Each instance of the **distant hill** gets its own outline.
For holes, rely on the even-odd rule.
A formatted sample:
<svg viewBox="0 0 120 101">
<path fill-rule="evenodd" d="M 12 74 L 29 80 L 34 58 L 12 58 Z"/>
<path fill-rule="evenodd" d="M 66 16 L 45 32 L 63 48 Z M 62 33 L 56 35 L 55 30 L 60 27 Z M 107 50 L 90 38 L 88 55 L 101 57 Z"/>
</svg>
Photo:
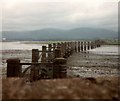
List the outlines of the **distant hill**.
<svg viewBox="0 0 120 101">
<path fill-rule="evenodd" d="M 4 37 L 9 40 L 69 40 L 74 39 L 72 40 L 85 39 L 94 39 L 98 38 L 101 39 L 112 38 L 116 38 L 118 37 L 118 33 L 114 31 L 104 29 L 92 28 L 77 28 L 68 30 L 58 29 L 51 28 L 47 28 L 45 29 L 30 31 L 24 31 L 20 32 L 16 31 L 3 31 L 2 33 L 2 37 Z"/>
</svg>

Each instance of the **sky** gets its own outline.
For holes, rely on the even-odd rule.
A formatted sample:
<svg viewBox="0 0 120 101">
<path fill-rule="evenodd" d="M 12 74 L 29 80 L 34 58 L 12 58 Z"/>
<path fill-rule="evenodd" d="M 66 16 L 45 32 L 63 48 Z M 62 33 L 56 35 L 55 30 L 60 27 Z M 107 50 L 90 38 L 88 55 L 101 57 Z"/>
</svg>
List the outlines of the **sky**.
<svg viewBox="0 0 120 101">
<path fill-rule="evenodd" d="M 7 31 L 20 31 L 33 30 L 37 30 L 45 28 L 53 28 L 66 29 L 70 29 L 84 27 L 98 28 L 102 28 L 110 30 L 117 31 L 118 29 L 118 1 L 120 0 L 2 0 L 2 1 L 0 4 L 0 5 L 2 8 L 0 11 L 2 11 L 0 18 L 0 22 L 2 23 L 0 30 Z"/>
</svg>

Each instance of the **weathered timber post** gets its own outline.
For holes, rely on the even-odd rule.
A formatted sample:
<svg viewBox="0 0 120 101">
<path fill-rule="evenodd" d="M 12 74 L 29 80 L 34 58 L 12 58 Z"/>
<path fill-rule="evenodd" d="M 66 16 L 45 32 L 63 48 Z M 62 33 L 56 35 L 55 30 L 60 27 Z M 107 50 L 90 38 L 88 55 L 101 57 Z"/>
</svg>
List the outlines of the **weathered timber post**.
<svg viewBox="0 0 120 101">
<path fill-rule="evenodd" d="M 99 40 L 98 47 L 101 47 L 101 42 Z"/>
<path fill-rule="evenodd" d="M 65 56 L 66 48 L 66 43 L 64 41 L 63 45 L 64 49 L 63 54 L 63 58 Z"/>
<path fill-rule="evenodd" d="M 64 44 L 65 43 L 61 42 L 61 52 L 62 58 L 64 55 Z"/>
<path fill-rule="evenodd" d="M 72 49 L 74 53 L 74 42 L 72 42 Z"/>
<path fill-rule="evenodd" d="M 42 63 L 46 62 L 46 46 L 42 46 L 42 56 L 41 61 Z"/>
<path fill-rule="evenodd" d="M 66 46 L 67 48 L 67 43 L 65 41 L 64 46 L 64 53 L 63 57 L 66 58 L 66 53 L 67 51 Z"/>
<path fill-rule="evenodd" d="M 71 54 L 71 51 L 70 42 L 68 42 L 68 58 Z"/>
<path fill-rule="evenodd" d="M 61 50 L 60 49 L 56 49 L 55 52 L 55 58 L 53 62 L 53 66 L 54 64 L 53 69 L 53 78 L 65 78 L 66 76 L 66 66 L 62 66 L 66 64 L 66 59 L 61 57 Z"/>
<path fill-rule="evenodd" d="M 93 42 L 91 40 L 91 49 L 95 48 L 93 46 Z"/>
<path fill-rule="evenodd" d="M 70 56 L 71 52 L 70 42 L 68 42 L 68 58 Z"/>
<path fill-rule="evenodd" d="M 56 44 L 57 43 L 53 43 L 53 54 L 52 54 L 54 59 L 55 56 L 53 55 L 55 55 L 54 52 L 55 54 Z"/>
<path fill-rule="evenodd" d="M 61 50 L 61 43 L 57 43 L 57 48 Z"/>
<path fill-rule="evenodd" d="M 37 66 L 33 65 L 32 66 L 30 73 L 30 81 L 34 81 L 38 79 L 39 75 L 39 69 L 35 67 Z M 37 63 L 39 59 L 39 50 L 37 49 L 32 49 L 32 63 Z"/>
<path fill-rule="evenodd" d="M 66 43 L 65 46 L 66 44 L 65 53 L 65 58 L 68 58 L 69 56 L 69 45 L 67 41 Z"/>
<path fill-rule="evenodd" d="M 7 62 L 7 77 L 20 77 L 22 72 L 22 68 L 20 64 L 20 59 L 16 58 L 14 59 L 8 59 Z"/>
<path fill-rule="evenodd" d="M 77 52 L 77 42 L 75 40 L 75 52 Z"/>
<path fill-rule="evenodd" d="M 100 40 L 95 40 L 96 47 L 100 47 Z"/>
<path fill-rule="evenodd" d="M 52 46 L 51 44 L 48 44 L 48 52 L 49 50 L 48 55 L 48 62 L 51 62 L 52 58 L 52 54 L 51 56 L 52 52 L 51 54 Z"/>
<path fill-rule="evenodd" d="M 94 49 L 95 47 L 95 45 L 93 41 L 91 43 L 91 49 Z"/>
<path fill-rule="evenodd" d="M 78 52 L 80 52 L 80 41 L 78 41 Z"/>
<path fill-rule="evenodd" d="M 98 47 L 97 46 L 97 42 L 95 40 L 94 42 L 94 48 Z"/>
<path fill-rule="evenodd" d="M 83 52 L 83 43 L 82 41 L 80 47 L 81 45 L 81 52 Z"/>
<path fill-rule="evenodd" d="M 39 58 L 39 50 L 37 49 L 32 49 L 32 62 L 38 62 Z"/>
<path fill-rule="evenodd" d="M 90 42 L 88 40 L 87 45 L 87 50 L 90 50 Z"/>
<path fill-rule="evenodd" d="M 55 54 L 54 52 L 55 56 L 54 54 L 55 58 L 60 58 L 61 56 L 61 50 L 59 49 L 55 49 Z"/>
<path fill-rule="evenodd" d="M 96 47 L 100 47 L 100 40 L 96 40 L 95 43 L 96 43 Z"/>
<path fill-rule="evenodd" d="M 56 47 L 56 43 L 53 43 L 53 51 L 55 51 Z"/>
<path fill-rule="evenodd" d="M 65 56 L 66 58 L 69 57 L 69 45 L 67 41 L 66 44 L 66 55 Z"/>
<path fill-rule="evenodd" d="M 72 42 L 70 42 L 71 52 L 71 56 L 73 53 L 73 47 Z"/>
<path fill-rule="evenodd" d="M 57 50 L 58 48 L 61 52 L 61 58 L 62 56 L 62 44 L 61 43 L 57 43 Z"/>
<path fill-rule="evenodd" d="M 86 42 L 84 40 L 84 52 L 86 52 Z"/>
</svg>

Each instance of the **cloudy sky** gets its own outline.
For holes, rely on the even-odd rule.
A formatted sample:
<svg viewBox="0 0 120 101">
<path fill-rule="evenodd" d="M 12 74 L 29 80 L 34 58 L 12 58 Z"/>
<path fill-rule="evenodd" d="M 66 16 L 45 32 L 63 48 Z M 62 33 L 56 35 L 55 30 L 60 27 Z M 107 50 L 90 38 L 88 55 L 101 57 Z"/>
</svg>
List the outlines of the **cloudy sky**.
<svg viewBox="0 0 120 101">
<path fill-rule="evenodd" d="M 11 31 L 16 30 L 18 31 L 33 30 L 45 28 L 53 28 L 68 29 L 82 27 L 102 28 L 117 31 L 118 23 L 118 0 L 58 0 L 28 0 L 5 0 L 1 2 L 2 10 L 2 16 L 0 17 L 2 25 L 2 29 L 0 29 L 1 30 L 7 30 Z"/>
</svg>

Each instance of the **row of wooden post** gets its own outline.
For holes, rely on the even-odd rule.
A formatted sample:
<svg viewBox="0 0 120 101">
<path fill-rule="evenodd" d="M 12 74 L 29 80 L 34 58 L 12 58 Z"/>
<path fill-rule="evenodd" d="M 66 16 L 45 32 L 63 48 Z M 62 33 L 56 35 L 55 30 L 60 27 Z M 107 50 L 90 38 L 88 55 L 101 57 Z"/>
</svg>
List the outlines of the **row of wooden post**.
<svg viewBox="0 0 120 101">
<path fill-rule="evenodd" d="M 61 52 L 61 57 L 67 58 L 68 57 L 74 52 L 86 52 L 88 50 L 93 49 L 97 47 L 100 47 L 100 43 L 93 41 L 95 42 L 83 42 L 77 41 L 79 42 L 64 42 L 58 43 L 48 44 L 48 48 L 47 46 L 42 46 L 42 49 L 41 62 L 49 62 L 53 60 L 55 58 L 56 58 L 54 54 L 55 50 L 55 49 L 59 49 Z M 37 54 L 39 52 L 39 50 L 36 50 L 36 52 L 37 53 L 34 53 L 35 51 L 33 51 L 32 55 L 33 54 Z M 35 56 L 37 57 L 39 55 Z M 31 58 L 34 59 L 34 58 L 35 57 Z"/>
<path fill-rule="evenodd" d="M 79 42 L 64 42 L 58 43 L 48 44 L 48 48 L 47 46 L 42 46 L 42 50 L 40 51 L 37 49 L 32 49 L 32 63 L 38 63 L 40 58 L 40 63 L 53 63 L 53 78 L 61 78 L 66 77 L 66 69 L 67 69 L 65 65 L 67 61 L 66 62 L 66 58 L 67 58 L 75 52 L 86 52 L 88 50 L 93 49 L 97 47 L 101 47 L 99 46 L 101 45 L 99 41 L 87 42 L 83 42 L 77 41 Z M 22 68 L 21 66 L 20 59 L 8 59 L 7 62 L 7 77 L 20 77 L 22 72 Z M 31 67 L 31 72 L 30 74 L 32 79 L 36 79 L 36 75 L 40 74 L 39 73 L 39 70 L 36 70 L 34 65 L 32 69 Z M 39 54 L 41 51 L 41 55 Z"/>
</svg>

